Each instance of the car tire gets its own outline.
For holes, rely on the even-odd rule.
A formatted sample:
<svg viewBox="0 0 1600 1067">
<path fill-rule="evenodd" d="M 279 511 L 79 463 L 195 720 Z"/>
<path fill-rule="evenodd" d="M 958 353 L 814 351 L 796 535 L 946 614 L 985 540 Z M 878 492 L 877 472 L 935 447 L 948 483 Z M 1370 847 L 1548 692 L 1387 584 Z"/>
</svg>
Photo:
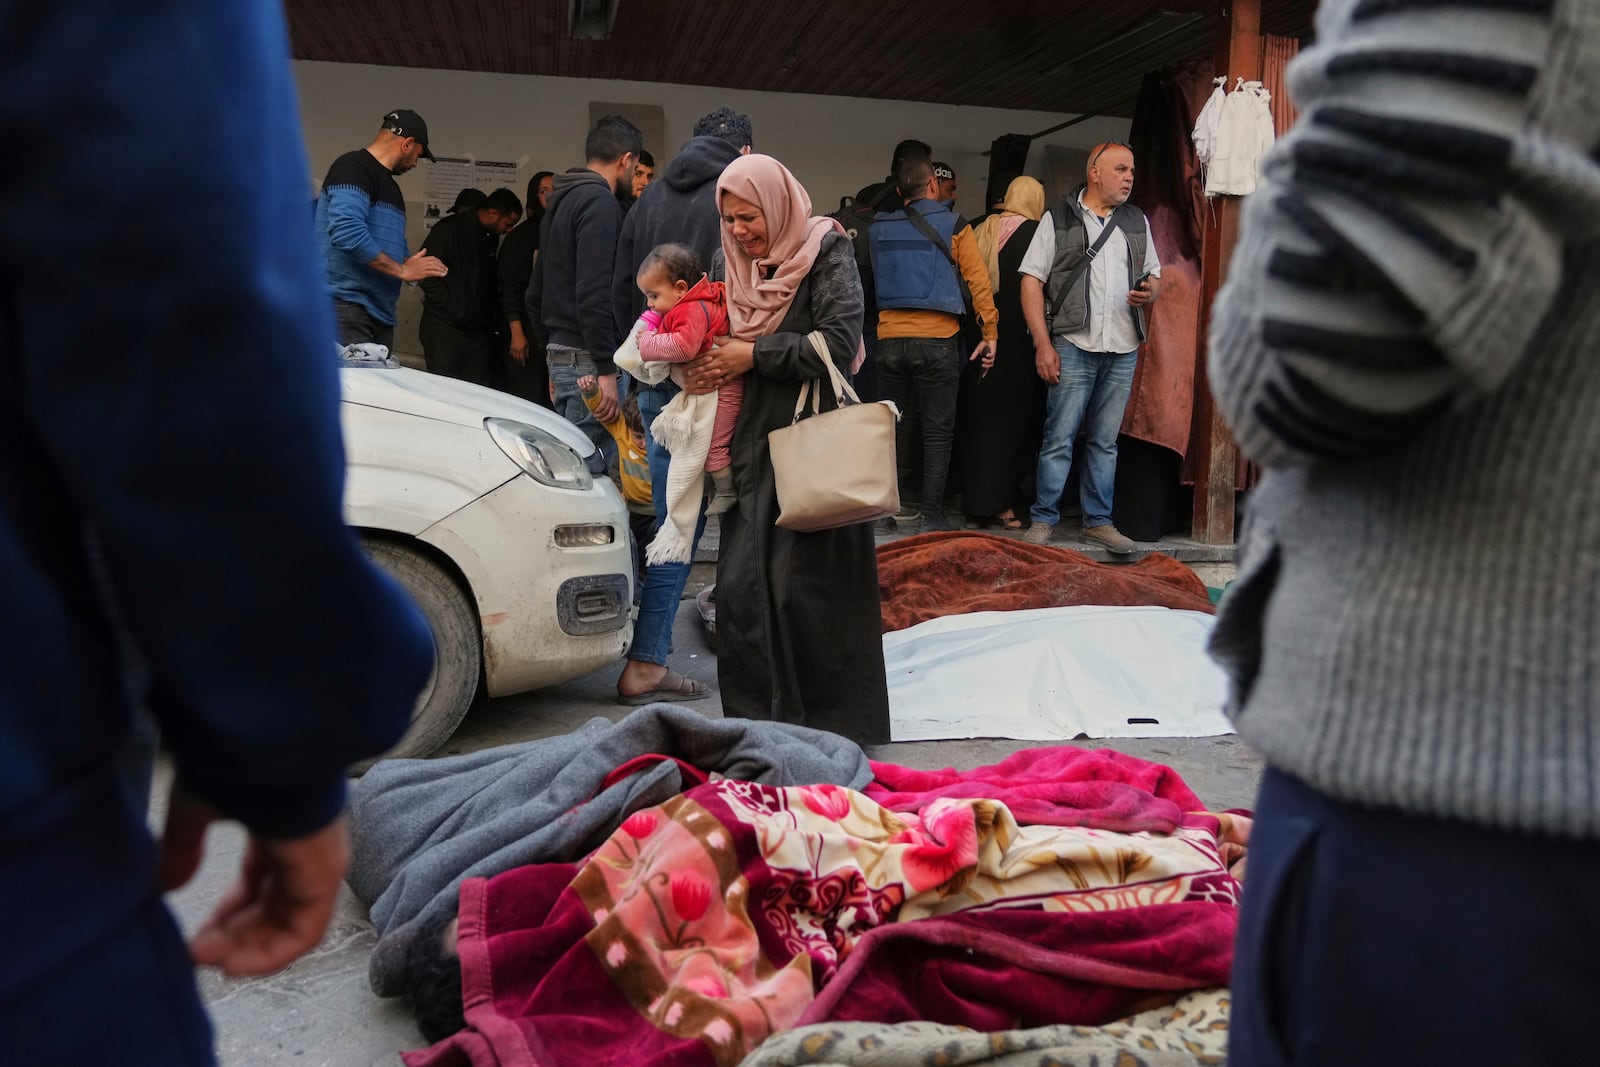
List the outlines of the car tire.
<svg viewBox="0 0 1600 1067">
<path fill-rule="evenodd" d="M 474 604 L 450 573 L 424 553 L 406 545 L 364 537 L 363 546 L 370 559 L 392 577 L 410 594 L 430 626 L 435 646 L 434 668 L 414 710 L 410 726 L 398 744 L 378 758 L 414 758 L 428 756 L 448 741 L 472 705 L 480 683 L 482 647 Z M 376 758 L 354 767 L 358 773 L 376 762 Z"/>
</svg>

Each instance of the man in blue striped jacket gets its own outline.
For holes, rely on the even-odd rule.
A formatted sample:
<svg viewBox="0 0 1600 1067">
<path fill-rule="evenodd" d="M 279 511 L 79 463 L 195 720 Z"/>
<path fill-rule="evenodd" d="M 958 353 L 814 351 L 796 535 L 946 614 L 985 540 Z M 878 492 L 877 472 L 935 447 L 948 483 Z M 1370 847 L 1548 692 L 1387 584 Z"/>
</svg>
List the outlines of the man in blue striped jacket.
<svg viewBox="0 0 1600 1067">
<path fill-rule="evenodd" d="M 0 1063 L 74 1067 L 213 1067 L 217 1057 L 194 977 L 195 962 L 236 977 L 276 972 L 318 944 L 335 908 L 349 848 L 343 815 L 348 764 L 389 747 L 402 733 L 435 658 L 428 627 L 407 595 L 370 565 L 341 515 L 345 463 L 338 420 L 339 382 L 322 273 L 305 219 L 307 167 L 280 0 L 184 0 L 132 6 L 120 0 L 65 0 L 42 7 L 1 2 L 0 123 L 11 148 L 0 213 L 0 425 L 0 902 L 17 920 L 0 948 Z M 161 895 L 190 881 L 207 852 L 206 829 L 216 819 L 238 820 L 249 836 L 234 884 L 186 945 Z M 156 721 L 174 773 L 160 842 L 151 835 L 136 766 L 136 707 Z M 94 200 L 117 224 L 71 223 L 69 206 Z M 94 354 L 91 374 L 63 353 Z M 105 159 L 117 159 L 117 182 L 105 183 Z"/>
<path fill-rule="evenodd" d="M 404 199 L 394 176 L 411 171 L 422 157 L 431 160 L 426 123 L 412 110 L 398 109 L 385 115 L 376 139 L 365 148 L 343 154 L 330 165 L 315 207 L 315 227 L 326 265 L 327 282 L 333 299 L 339 344 L 376 342 L 392 349 L 400 283 L 444 276 L 448 268 L 438 259 L 421 252 L 408 256 Z"/>
</svg>

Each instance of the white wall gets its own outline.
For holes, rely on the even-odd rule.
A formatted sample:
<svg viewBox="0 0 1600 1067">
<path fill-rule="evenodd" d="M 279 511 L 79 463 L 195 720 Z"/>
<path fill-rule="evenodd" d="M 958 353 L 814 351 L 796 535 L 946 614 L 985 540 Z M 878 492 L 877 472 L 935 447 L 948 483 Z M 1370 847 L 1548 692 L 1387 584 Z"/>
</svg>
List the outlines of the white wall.
<svg viewBox="0 0 1600 1067">
<path fill-rule="evenodd" d="M 314 184 L 339 154 L 369 144 L 388 110 L 411 107 L 428 122 L 432 152 L 507 160 L 529 157 L 526 173 L 581 166 L 591 100 L 656 104 L 664 108 L 666 145 L 646 145 L 661 166 L 689 135 L 699 116 L 725 104 L 751 116 L 756 150 L 779 157 L 806 186 L 819 213 L 833 211 L 843 196 L 885 176 L 894 143 L 910 136 L 932 144 L 935 158 L 952 164 L 962 185 L 959 208 L 970 216 L 982 215 L 989 143 L 999 134 L 1042 131 L 1072 116 L 1051 113 L 646 83 L 493 74 L 297 61 L 294 67 Z M 1128 120 L 1094 118 L 1035 142 L 1027 172 L 1043 179 L 1045 143 L 1084 148 L 1109 138 L 1126 139 Z M 398 178 L 408 204 L 413 249 L 421 240 L 420 210 L 428 164 L 424 161 L 416 171 Z M 404 295 L 396 348 L 415 351 L 415 293 Z"/>
<path fill-rule="evenodd" d="M 432 151 L 442 155 L 474 154 L 483 158 L 514 159 L 527 155 L 534 170 L 581 166 L 589 100 L 632 101 L 663 106 L 669 145 L 646 145 L 661 164 L 689 137 L 696 118 L 724 104 L 751 115 L 757 151 L 777 156 L 802 180 L 820 210 L 834 210 L 840 197 L 884 176 L 894 143 L 911 136 L 933 145 L 935 157 L 953 165 L 965 189 L 962 209 L 976 216 L 988 162 L 981 155 L 997 135 L 1038 131 L 1071 117 L 1054 113 L 733 90 L 651 83 L 487 74 L 300 61 L 294 64 L 313 175 L 318 181 L 336 155 L 371 142 L 383 114 L 396 107 L 412 107 L 428 121 Z M 1129 123 L 1122 119 L 1092 119 L 1036 142 L 1029 172 L 1042 177 L 1040 143 L 1085 147 L 1107 138 L 1126 138 Z M 400 179 L 408 201 L 421 201 L 424 179 L 416 172 Z"/>
</svg>

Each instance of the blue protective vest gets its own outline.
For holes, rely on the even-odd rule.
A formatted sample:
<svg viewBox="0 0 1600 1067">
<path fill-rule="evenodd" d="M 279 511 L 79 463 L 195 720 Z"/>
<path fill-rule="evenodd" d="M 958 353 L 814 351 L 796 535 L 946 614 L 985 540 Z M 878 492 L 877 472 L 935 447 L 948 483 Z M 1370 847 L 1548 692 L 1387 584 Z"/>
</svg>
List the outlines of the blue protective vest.
<svg viewBox="0 0 1600 1067">
<path fill-rule="evenodd" d="M 912 202 L 906 209 L 876 214 L 869 235 L 877 308 L 882 309 L 923 309 L 961 316 L 965 310 L 959 279 L 949 254 L 958 216 L 948 205 L 928 198 Z M 907 217 L 907 210 L 916 210 L 943 240 L 943 252 Z"/>
</svg>

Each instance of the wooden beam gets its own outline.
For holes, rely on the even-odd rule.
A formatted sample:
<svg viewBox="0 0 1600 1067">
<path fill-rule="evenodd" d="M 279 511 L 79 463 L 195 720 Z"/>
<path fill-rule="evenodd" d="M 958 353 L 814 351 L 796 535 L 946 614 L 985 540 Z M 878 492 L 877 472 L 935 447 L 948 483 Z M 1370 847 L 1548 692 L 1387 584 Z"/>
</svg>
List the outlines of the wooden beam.
<svg viewBox="0 0 1600 1067">
<path fill-rule="evenodd" d="M 1209 384 L 1207 354 L 1211 307 L 1223 281 L 1238 237 L 1242 198 L 1221 194 L 1213 199 L 1202 251 L 1201 293 L 1195 386 L 1198 447 L 1192 533 L 1196 540 L 1210 544 L 1224 544 L 1234 541 L 1238 451 L 1217 410 Z M 1228 89 L 1241 77 L 1248 81 L 1261 78 L 1263 39 L 1260 30 L 1260 0 L 1224 0 L 1215 57 L 1216 75 L 1226 75 Z"/>
</svg>

